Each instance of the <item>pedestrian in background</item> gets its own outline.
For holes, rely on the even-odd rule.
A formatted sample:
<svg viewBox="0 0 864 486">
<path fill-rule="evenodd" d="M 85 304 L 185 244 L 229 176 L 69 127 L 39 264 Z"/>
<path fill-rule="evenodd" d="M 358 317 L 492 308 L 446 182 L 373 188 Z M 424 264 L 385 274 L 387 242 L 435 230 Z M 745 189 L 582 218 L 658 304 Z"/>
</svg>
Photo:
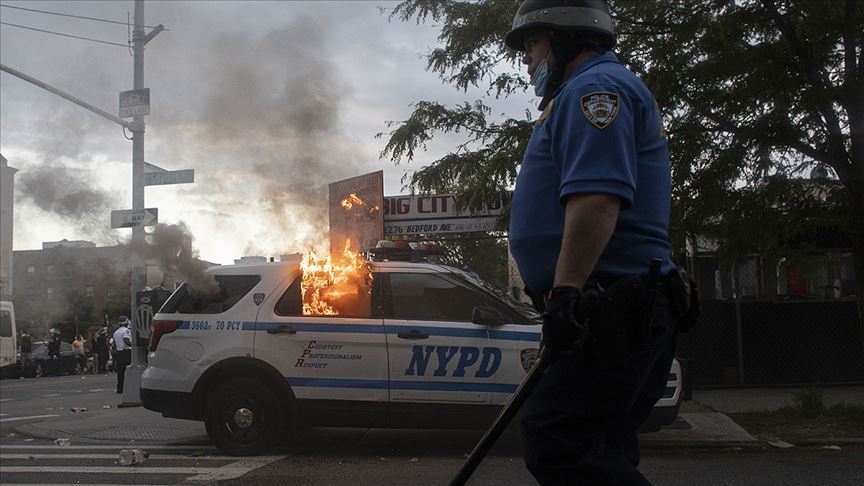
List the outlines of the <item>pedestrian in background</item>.
<svg viewBox="0 0 864 486">
<path fill-rule="evenodd" d="M 109 355 L 108 328 L 103 326 L 100 330 L 96 340 L 96 347 L 97 369 L 98 373 L 107 373 L 107 363 Z"/>
<path fill-rule="evenodd" d="M 84 353 L 84 338 L 80 334 L 76 336 L 75 340 L 73 340 L 72 345 L 74 350 L 78 353 L 83 355 Z"/>
<path fill-rule="evenodd" d="M 25 329 L 21 333 L 21 357 L 20 357 L 22 369 L 24 376 L 28 376 L 28 370 L 32 367 L 31 356 L 33 345 L 31 335 Z"/>
<path fill-rule="evenodd" d="M 132 336 L 129 327 L 130 323 L 128 317 L 124 316 L 120 316 L 118 324 L 119 326 L 113 335 L 114 346 L 116 350 L 114 365 L 115 370 L 117 373 L 117 393 L 123 393 L 126 367 L 131 363 L 131 358 Z"/>
<path fill-rule="evenodd" d="M 60 359 L 61 341 L 60 332 L 55 329 L 51 329 L 51 337 L 47 345 L 50 364 L 50 372 L 56 375 L 60 376 Z"/>
</svg>

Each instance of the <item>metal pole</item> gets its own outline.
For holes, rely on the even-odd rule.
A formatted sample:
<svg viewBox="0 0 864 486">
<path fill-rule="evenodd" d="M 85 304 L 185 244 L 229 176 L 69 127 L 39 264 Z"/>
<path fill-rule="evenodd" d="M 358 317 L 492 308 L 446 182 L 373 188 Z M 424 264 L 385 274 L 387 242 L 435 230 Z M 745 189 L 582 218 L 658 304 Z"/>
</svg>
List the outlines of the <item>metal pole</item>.
<svg viewBox="0 0 864 486">
<path fill-rule="evenodd" d="M 137 315 L 136 308 L 136 293 L 145 287 L 145 273 L 143 257 L 138 252 L 132 251 L 130 257 L 132 266 L 130 315 L 132 336 L 132 356 L 131 365 L 126 369 L 122 407 L 140 406 L 140 394 L 139 390 L 142 374 L 145 367 L 145 349 L 138 345 Z M 130 129 L 133 135 L 132 180 L 132 209 L 145 209 L 144 184 L 144 139 L 145 127 L 143 114 L 133 117 L 134 128 Z M 143 26 L 145 25 L 144 0 L 135 0 L 134 7 L 133 51 L 134 59 L 133 75 L 134 89 L 144 89 L 144 46 L 146 42 Z M 132 228 L 132 248 L 140 248 L 144 241 L 145 235 L 143 226 L 137 226 Z"/>
<path fill-rule="evenodd" d="M 732 269 L 733 296 L 734 300 L 736 321 L 736 335 L 738 355 L 737 354 L 738 374 L 738 385 L 744 385 L 744 366 L 743 333 L 742 313 L 740 299 L 740 277 L 737 262 L 733 262 Z"/>
<path fill-rule="evenodd" d="M 109 120 L 128 128 L 132 126 L 130 123 L 63 91 L 48 84 L 5 65 L 0 64 L 0 70 L 44 89 L 52 93 L 78 105 Z"/>
</svg>

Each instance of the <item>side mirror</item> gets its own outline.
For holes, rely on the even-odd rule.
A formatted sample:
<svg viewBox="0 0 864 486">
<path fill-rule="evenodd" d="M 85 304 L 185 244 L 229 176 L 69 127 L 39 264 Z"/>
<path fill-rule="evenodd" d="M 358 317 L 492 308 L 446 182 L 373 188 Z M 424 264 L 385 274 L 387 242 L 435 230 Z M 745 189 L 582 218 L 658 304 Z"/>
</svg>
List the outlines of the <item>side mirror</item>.
<svg viewBox="0 0 864 486">
<path fill-rule="evenodd" d="M 494 307 L 486 305 L 479 306 L 475 306 L 473 310 L 472 321 L 474 324 L 490 326 L 496 326 L 505 324 L 508 320 L 508 317 Z"/>
</svg>

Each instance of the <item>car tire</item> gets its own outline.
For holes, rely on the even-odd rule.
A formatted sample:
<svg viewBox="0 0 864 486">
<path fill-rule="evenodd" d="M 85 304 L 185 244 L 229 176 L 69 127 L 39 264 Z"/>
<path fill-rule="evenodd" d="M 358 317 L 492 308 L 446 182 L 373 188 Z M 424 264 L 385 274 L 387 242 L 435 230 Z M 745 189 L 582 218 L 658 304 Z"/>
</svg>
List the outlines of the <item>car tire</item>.
<svg viewBox="0 0 864 486">
<path fill-rule="evenodd" d="M 41 361 L 37 361 L 34 365 L 33 373 L 33 377 L 38 378 L 45 376 L 45 371 L 44 366 Z"/>
<path fill-rule="evenodd" d="M 229 455 L 244 456 L 261 454 L 273 445 L 285 427 L 285 414 L 274 392 L 258 380 L 246 378 L 233 378 L 217 386 L 206 399 L 205 412 L 205 427 L 209 437 L 220 450 Z"/>
</svg>

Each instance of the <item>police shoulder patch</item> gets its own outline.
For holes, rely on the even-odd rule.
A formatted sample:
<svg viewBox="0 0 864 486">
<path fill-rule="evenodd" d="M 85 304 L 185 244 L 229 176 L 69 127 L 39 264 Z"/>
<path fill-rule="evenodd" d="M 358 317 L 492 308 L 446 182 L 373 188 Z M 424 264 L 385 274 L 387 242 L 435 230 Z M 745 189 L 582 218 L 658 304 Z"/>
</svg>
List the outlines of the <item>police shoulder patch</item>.
<svg viewBox="0 0 864 486">
<path fill-rule="evenodd" d="M 581 109 L 585 117 L 596 127 L 602 129 L 610 125 L 615 119 L 619 112 L 620 102 L 618 94 L 610 92 L 592 92 L 581 97 Z"/>
</svg>

